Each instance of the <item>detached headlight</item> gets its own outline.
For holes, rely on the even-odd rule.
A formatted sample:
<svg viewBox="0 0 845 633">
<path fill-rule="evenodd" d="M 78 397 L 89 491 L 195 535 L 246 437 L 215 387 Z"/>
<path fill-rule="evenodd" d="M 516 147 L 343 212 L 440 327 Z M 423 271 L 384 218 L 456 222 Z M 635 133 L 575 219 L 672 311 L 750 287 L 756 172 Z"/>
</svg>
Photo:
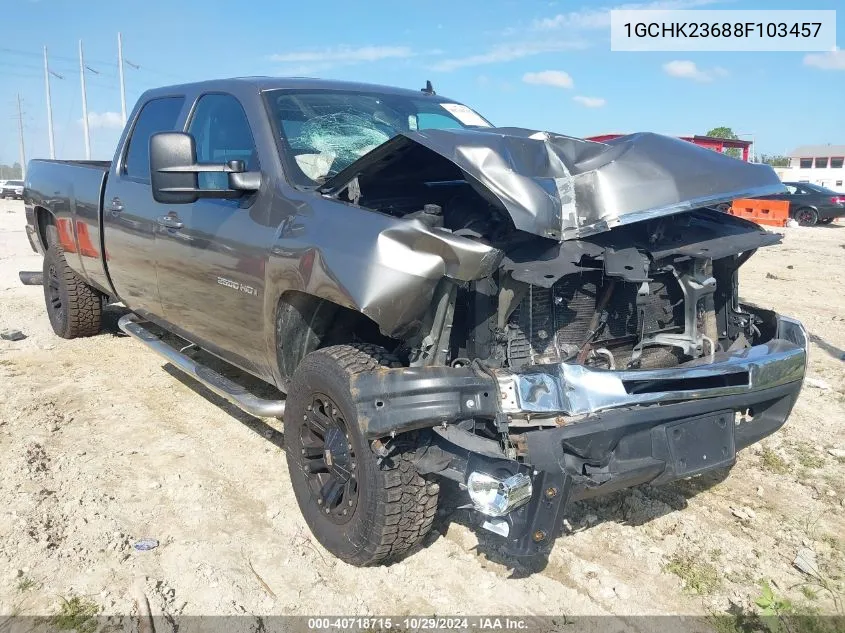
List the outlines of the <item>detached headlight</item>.
<svg viewBox="0 0 845 633">
<path fill-rule="evenodd" d="M 470 499 L 477 510 L 486 515 L 496 517 L 505 515 L 528 502 L 532 495 L 532 488 L 531 479 L 523 473 L 518 473 L 506 479 L 501 480 L 484 473 L 471 472 L 467 480 L 467 488 Z"/>
</svg>

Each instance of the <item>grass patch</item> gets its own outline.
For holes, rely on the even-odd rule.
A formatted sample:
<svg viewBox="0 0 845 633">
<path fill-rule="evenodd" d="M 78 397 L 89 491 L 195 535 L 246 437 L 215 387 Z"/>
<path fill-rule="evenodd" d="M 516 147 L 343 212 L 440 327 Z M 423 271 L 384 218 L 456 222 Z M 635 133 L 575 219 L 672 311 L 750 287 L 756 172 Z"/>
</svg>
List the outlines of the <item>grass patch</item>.
<svg viewBox="0 0 845 633">
<path fill-rule="evenodd" d="M 816 600 L 818 596 L 818 592 L 808 585 L 804 585 L 801 587 L 801 591 L 804 596 L 810 600 Z"/>
<path fill-rule="evenodd" d="M 761 452 L 761 465 L 764 470 L 777 474 L 788 474 L 790 470 L 789 464 L 773 450 L 769 448 L 764 448 Z"/>
<path fill-rule="evenodd" d="M 17 590 L 20 592 L 24 592 L 30 590 L 36 586 L 36 582 L 32 579 L 27 576 L 22 576 L 24 577 L 20 578 L 17 584 Z"/>
<path fill-rule="evenodd" d="M 756 608 L 748 609 L 734 603 L 726 612 L 711 612 L 707 619 L 712 628 L 718 633 L 840 633 L 845 625 L 845 618 L 840 615 L 822 615 L 815 606 L 806 604 L 799 605 L 786 598 L 775 593 L 767 581 L 761 583 L 762 591 L 754 601 Z M 802 590 L 805 596 L 810 597 L 807 592 Z"/>
<path fill-rule="evenodd" d="M 701 561 L 691 554 L 687 553 L 681 554 L 675 553 L 664 568 L 664 570 L 681 578 L 684 583 L 684 589 L 688 592 L 700 595 L 711 594 L 721 586 L 721 576 L 715 566 L 705 561 Z"/>
<path fill-rule="evenodd" d="M 59 613 L 51 618 L 51 622 L 58 630 L 74 630 L 80 633 L 93 633 L 97 628 L 97 623 L 95 617 L 99 611 L 99 606 L 86 598 L 78 596 L 73 596 L 69 598 L 61 598 L 62 602 Z"/>
<path fill-rule="evenodd" d="M 795 445 L 792 449 L 800 465 L 806 468 L 813 469 L 822 468 L 825 464 L 825 460 L 823 456 L 819 455 L 818 451 L 812 446 L 807 443 L 803 442 Z"/>
</svg>

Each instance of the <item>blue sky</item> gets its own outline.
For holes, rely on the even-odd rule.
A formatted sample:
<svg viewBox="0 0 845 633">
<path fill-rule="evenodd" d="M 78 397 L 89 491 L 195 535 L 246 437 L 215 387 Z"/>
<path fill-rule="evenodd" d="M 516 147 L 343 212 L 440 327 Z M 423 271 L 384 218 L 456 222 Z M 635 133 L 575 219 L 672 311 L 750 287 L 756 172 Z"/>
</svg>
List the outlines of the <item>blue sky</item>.
<svg viewBox="0 0 845 633">
<path fill-rule="evenodd" d="M 191 0 L 147 0 L 137 3 L 91 0 L 8 0 L 3 3 L 3 37 L 0 41 L 0 162 L 10 163 L 18 158 L 15 94 L 24 100 L 27 158 L 48 156 L 46 109 L 41 49 L 48 46 L 52 70 L 65 78 L 52 80 L 55 135 L 58 158 L 84 158 L 77 45 L 83 39 L 87 64 L 100 74 L 88 74 L 88 100 L 94 158 L 110 159 L 120 130 L 120 103 L 117 75 L 117 31 L 123 32 L 125 58 L 141 68 L 126 67 L 128 109 L 146 88 L 223 76 L 304 74 L 420 88 L 429 78 L 439 93 L 471 105 L 497 125 L 515 125 L 581 136 L 606 132 L 652 131 L 669 134 L 703 133 L 720 124 L 755 136 L 759 152 L 781 153 L 802 143 L 845 143 L 845 53 L 630 53 L 609 51 L 609 10 L 625 1 L 433 0 L 416 3 L 376 0 L 306 2 Z M 806 5 L 798 0 L 642 0 L 639 8 L 798 9 Z M 845 36 L 845 8 L 840 0 L 814 0 L 811 9 L 840 9 L 836 19 L 840 47 Z"/>
</svg>

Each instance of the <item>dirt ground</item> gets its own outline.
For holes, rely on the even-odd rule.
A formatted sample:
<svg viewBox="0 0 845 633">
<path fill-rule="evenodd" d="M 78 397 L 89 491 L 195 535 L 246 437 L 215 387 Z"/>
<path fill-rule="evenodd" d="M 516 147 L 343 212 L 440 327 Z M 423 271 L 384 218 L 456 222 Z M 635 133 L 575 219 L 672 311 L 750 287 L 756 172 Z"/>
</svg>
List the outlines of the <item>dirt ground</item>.
<svg viewBox="0 0 845 633">
<path fill-rule="evenodd" d="M 741 297 L 801 319 L 812 334 L 810 378 L 786 427 L 742 454 L 727 478 L 700 478 L 659 488 L 643 487 L 575 505 L 547 563 L 528 566 L 501 558 L 493 537 L 470 530 L 460 511 L 441 512 L 434 532 L 416 552 L 390 567 L 357 569 L 336 560 L 311 538 L 289 486 L 280 423 L 247 416 L 188 380 L 136 342 L 118 334 L 112 317 L 108 331 L 94 338 L 66 341 L 53 336 L 44 310 L 42 288 L 21 286 L 16 272 L 42 267 L 25 239 L 23 204 L 0 200 L 0 328 L 22 329 L 27 339 L 0 345 L 0 614 L 54 615 L 67 603 L 94 605 L 104 614 L 126 614 L 135 609 L 129 586 L 142 582 L 154 615 L 207 614 L 435 614 L 566 615 L 702 614 L 756 610 L 763 580 L 798 607 L 826 614 L 842 612 L 845 539 L 845 224 L 785 230 L 784 243 L 758 253 L 741 269 Z M 800 572 L 792 563 L 800 550 L 815 561 L 817 574 Z M 139 552 L 132 546 L 142 538 L 158 539 L 158 548 Z"/>
</svg>

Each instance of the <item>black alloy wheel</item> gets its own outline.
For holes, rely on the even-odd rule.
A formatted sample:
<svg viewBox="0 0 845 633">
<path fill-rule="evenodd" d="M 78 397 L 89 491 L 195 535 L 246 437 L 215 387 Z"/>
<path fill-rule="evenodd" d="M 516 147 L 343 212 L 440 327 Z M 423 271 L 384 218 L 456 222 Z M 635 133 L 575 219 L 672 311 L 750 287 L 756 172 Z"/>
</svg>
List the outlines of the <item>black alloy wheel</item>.
<svg viewBox="0 0 845 633">
<path fill-rule="evenodd" d="M 329 396 L 316 392 L 307 407 L 300 429 L 302 464 L 314 502 L 318 505 L 325 517 L 337 524 L 347 523 L 357 507 L 358 497 L 357 465 L 354 448 L 349 437 L 349 432 L 341 410 Z"/>
</svg>

